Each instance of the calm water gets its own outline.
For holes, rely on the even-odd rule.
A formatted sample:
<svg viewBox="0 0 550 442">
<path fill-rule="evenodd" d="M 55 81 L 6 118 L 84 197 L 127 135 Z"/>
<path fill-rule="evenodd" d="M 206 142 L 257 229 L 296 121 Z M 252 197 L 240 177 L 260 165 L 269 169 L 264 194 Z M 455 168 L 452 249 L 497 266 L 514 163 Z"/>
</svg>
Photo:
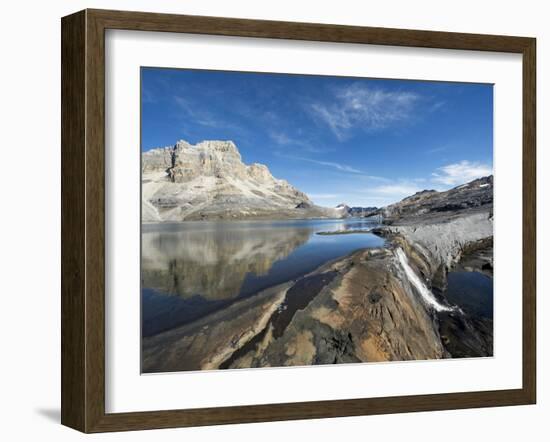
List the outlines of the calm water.
<svg viewBox="0 0 550 442">
<path fill-rule="evenodd" d="M 470 315 L 493 319 L 493 279 L 479 272 L 461 271 L 453 271 L 448 273 L 448 285 L 446 293 L 446 297 L 451 304 L 457 305 Z"/>
<path fill-rule="evenodd" d="M 251 295 L 271 286 L 302 276 L 326 262 L 362 248 L 383 246 L 384 240 L 370 233 L 354 233 L 343 235 L 316 235 L 317 232 L 345 230 L 365 230 L 376 226 L 374 221 L 363 219 L 338 220 L 256 221 L 212 222 L 188 222 L 176 224 L 148 224 L 143 226 L 142 241 L 142 336 L 150 336 L 173 327 L 187 323 L 217 309 L 224 307 L 239 298 Z"/>
</svg>

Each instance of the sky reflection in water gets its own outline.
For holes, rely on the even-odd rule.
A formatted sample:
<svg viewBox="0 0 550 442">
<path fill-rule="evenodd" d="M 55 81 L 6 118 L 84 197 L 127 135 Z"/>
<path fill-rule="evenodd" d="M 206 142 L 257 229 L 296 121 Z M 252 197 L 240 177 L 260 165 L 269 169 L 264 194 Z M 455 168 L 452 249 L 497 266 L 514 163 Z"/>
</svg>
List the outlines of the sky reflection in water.
<svg viewBox="0 0 550 442">
<path fill-rule="evenodd" d="M 374 221 L 362 219 L 340 220 L 252 221 L 220 222 L 190 222 L 175 224 L 148 224 L 143 226 L 142 237 L 142 335 L 147 336 L 187 323 L 226 305 L 241 297 L 249 296 L 271 286 L 302 276 L 326 262 L 362 248 L 383 246 L 385 240 L 369 233 L 325 236 L 315 234 L 322 231 L 351 230 L 366 230 L 377 225 Z"/>
</svg>

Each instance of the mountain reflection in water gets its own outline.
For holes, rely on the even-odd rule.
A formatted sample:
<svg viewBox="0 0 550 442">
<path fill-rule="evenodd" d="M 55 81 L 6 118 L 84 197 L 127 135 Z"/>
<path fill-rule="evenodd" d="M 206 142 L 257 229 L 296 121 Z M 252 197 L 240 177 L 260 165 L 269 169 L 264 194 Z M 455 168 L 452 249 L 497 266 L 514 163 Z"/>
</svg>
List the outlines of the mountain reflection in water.
<svg viewBox="0 0 550 442">
<path fill-rule="evenodd" d="M 186 323 L 225 305 L 240 297 L 249 296 L 271 286 L 302 276 L 328 261 L 350 253 L 357 249 L 383 246 L 383 239 L 368 233 L 355 233 L 344 235 L 315 235 L 321 231 L 352 230 L 364 230 L 374 227 L 375 223 L 367 219 L 337 220 L 253 221 L 215 222 L 203 221 L 174 224 L 144 224 L 142 230 L 142 334 L 146 336 Z"/>
</svg>

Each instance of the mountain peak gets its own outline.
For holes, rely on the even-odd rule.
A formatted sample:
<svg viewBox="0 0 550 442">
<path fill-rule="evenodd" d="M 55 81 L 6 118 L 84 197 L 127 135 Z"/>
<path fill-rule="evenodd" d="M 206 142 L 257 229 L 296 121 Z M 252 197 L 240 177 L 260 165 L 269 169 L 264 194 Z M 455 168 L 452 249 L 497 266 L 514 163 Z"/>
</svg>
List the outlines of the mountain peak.
<svg viewBox="0 0 550 442">
<path fill-rule="evenodd" d="M 266 165 L 257 163 L 246 165 L 235 143 L 231 141 L 207 140 L 193 145 L 185 140 L 178 140 L 175 145 L 162 148 L 153 149 L 142 154 L 142 187 L 144 220 L 169 220 L 180 221 L 184 219 L 268 218 L 343 217 L 343 210 L 327 209 L 314 205 L 307 196 L 284 180 L 275 178 Z"/>
</svg>

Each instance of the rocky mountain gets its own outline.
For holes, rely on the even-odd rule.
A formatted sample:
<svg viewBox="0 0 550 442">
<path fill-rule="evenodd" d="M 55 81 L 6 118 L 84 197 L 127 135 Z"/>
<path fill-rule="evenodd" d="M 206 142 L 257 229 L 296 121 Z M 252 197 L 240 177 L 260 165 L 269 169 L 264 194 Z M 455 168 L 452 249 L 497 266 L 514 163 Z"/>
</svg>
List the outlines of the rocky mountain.
<svg viewBox="0 0 550 442">
<path fill-rule="evenodd" d="M 490 175 L 456 187 L 447 191 L 441 192 L 434 190 L 424 190 L 416 193 L 394 204 L 384 207 L 381 211 L 386 222 L 390 224 L 402 222 L 436 221 L 440 219 L 459 216 L 469 213 L 487 212 L 492 213 L 493 201 L 493 176 Z"/>
<path fill-rule="evenodd" d="M 142 154 L 142 221 L 173 221 L 211 219 L 268 219 L 340 217 L 347 216 L 342 210 L 325 208 L 315 205 L 306 194 L 298 190 L 284 180 L 273 177 L 267 166 L 256 163 L 249 165 L 244 164 L 238 149 L 232 141 L 204 141 L 193 146 L 182 139 L 173 146 L 153 149 Z"/>
<path fill-rule="evenodd" d="M 379 208 L 375 207 L 351 207 L 344 203 L 339 203 L 335 208 L 335 210 L 342 212 L 342 216 L 357 217 L 368 217 L 379 213 Z"/>
<path fill-rule="evenodd" d="M 377 214 L 379 210 L 377 207 L 350 207 L 348 211 L 349 215 L 355 217 L 368 217 Z"/>
<path fill-rule="evenodd" d="M 337 217 L 346 217 L 350 216 L 350 208 L 347 204 L 343 203 L 340 203 L 333 209 L 339 213 L 339 216 Z"/>
</svg>

